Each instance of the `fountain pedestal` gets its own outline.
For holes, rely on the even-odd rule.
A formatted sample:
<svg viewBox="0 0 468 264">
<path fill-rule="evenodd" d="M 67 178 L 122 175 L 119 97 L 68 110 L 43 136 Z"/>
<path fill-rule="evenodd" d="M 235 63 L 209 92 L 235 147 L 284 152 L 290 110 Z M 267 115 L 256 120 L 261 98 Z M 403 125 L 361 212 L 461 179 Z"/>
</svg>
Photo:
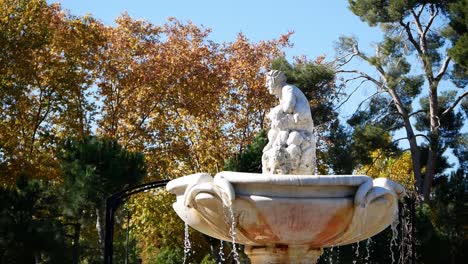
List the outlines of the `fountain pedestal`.
<svg viewBox="0 0 468 264">
<path fill-rule="evenodd" d="M 249 257 L 252 264 L 307 264 L 316 263 L 320 257 L 323 253 L 323 249 L 316 249 L 301 245 L 297 246 L 289 245 L 280 246 L 279 244 L 275 246 L 245 246 L 245 252 Z"/>
</svg>

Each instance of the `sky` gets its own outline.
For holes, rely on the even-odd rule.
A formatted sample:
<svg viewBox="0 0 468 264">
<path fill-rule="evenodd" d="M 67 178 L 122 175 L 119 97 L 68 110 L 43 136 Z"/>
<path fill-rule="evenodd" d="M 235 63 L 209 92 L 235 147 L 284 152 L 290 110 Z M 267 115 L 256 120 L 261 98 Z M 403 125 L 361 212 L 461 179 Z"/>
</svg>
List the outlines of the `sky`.
<svg viewBox="0 0 468 264">
<path fill-rule="evenodd" d="M 238 33 L 242 32 L 253 42 L 275 38 L 290 31 L 296 32 L 292 38 L 294 47 L 285 51 L 288 57 L 306 55 L 311 58 L 326 54 L 331 59 L 334 54 L 333 43 L 342 35 L 357 35 L 362 43 L 369 43 L 380 38 L 378 30 L 373 30 L 349 11 L 345 0 L 331 0 L 327 1 L 301 0 L 297 1 L 259 0 L 255 1 L 249 0 L 195 0 L 190 1 L 174 0 L 166 1 L 134 0 L 130 1 L 118 0 L 111 1 L 107 0 L 61 0 L 62 7 L 69 10 L 73 15 L 80 15 L 91 14 L 108 25 L 112 25 L 115 19 L 124 12 L 128 12 L 131 17 L 138 19 L 146 19 L 158 25 L 165 23 L 170 16 L 183 21 L 191 21 L 197 25 L 213 29 L 211 39 L 221 42 L 228 41 L 234 41 Z"/>
<path fill-rule="evenodd" d="M 113 25 L 116 18 L 126 11 L 133 19 L 145 19 L 157 25 L 163 25 L 171 16 L 183 21 L 190 21 L 197 25 L 212 29 L 212 33 L 209 38 L 217 42 L 229 42 L 235 40 L 240 31 L 254 42 L 276 38 L 290 31 L 294 31 L 291 41 L 294 47 L 285 49 L 286 57 L 291 61 L 293 57 L 305 55 L 312 59 L 324 55 L 329 61 L 335 57 L 334 44 L 340 36 L 357 36 L 361 48 L 372 48 L 372 44 L 381 39 L 381 34 L 378 28 L 372 28 L 363 22 L 348 9 L 348 2 L 344 0 L 297 0 L 293 1 L 265 0 L 224 0 L 170 0 L 165 1 L 151 0 L 98 0 L 48 0 L 49 3 L 58 2 L 73 15 L 84 15 L 89 14 L 108 25 Z M 343 118 L 349 117 L 355 110 L 360 101 L 372 94 L 373 88 L 358 90 L 351 99 L 341 107 Z M 357 68 L 367 66 L 357 64 Z"/>
<path fill-rule="evenodd" d="M 84 15 L 89 14 L 108 25 L 113 25 L 116 18 L 126 11 L 133 19 L 145 19 L 157 25 L 163 25 L 169 17 L 174 17 L 184 22 L 190 21 L 199 26 L 212 29 L 209 39 L 218 42 L 233 42 L 240 31 L 254 42 L 276 38 L 290 31 L 295 31 L 291 39 L 294 47 L 283 50 L 290 61 L 295 56 L 305 55 L 312 59 L 325 54 L 327 60 L 331 60 L 335 57 L 334 44 L 340 36 L 356 36 L 359 41 L 359 48 L 368 52 L 374 51 L 373 44 L 380 40 L 382 36 L 379 28 L 372 28 L 363 22 L 348 9 L 348 0 L 296 0 L 292 1 L 266 0 L 155 0 L 66 0 L 48 0 L 49 3 L 58 2 L 73 15 Z M 361 87 L 353 95 L 339 110 L 341 119 L 347 120 L 355 111 L 359 103 L 375 91 L 374 87 Z M 373 70 L 363 63 L 354 63 L 352 67 L 368 72 Z M 406 141 L 400 141 L 400 147 L 406 148 Z M 403 133 L 397 132 L 395 138 L 404 137 Z M 348 91 L 353 90 L 352 86 Z"/>
</svg>

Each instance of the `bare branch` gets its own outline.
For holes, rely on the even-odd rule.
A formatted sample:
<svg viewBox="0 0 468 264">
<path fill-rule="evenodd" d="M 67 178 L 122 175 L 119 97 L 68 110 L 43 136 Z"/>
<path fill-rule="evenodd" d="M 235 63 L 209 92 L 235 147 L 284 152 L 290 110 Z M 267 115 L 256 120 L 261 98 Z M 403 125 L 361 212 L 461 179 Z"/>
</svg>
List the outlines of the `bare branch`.
<svg viewBox="0 0 468 264">
<path fill-rule="evenodd" d="M 340 60 L 344 59 L 346 60 L 342 63 L 337 65 L 335 68 L 338 69 L 347 64 L 356 56 L 359 54 L 356 53 L 352 53 L 348 54 L 337 59 L 336 62 L 340 61 Z M 347 57 L 349 56 L 349 58 L 345 58 Z"/>
<path fill-rule="evenodd" d="M 447 55 L 444 60 L 440 69 L 435 79 L 436 82 L 440 81 L 445 73 L 446 73 L 448 66 L 451 60 L 451 57 Z"/>
<path fill-rule="evenodd" d="M 410 41 L 418 52 L 420 54 L 422 54 L 421 48 L 419 43 L 415 40 L 413 35 L 411 31 L 411 29 L 409 25 L 409 22 L 405 23 L 404 22 L 401 18 L 399 22 L 399 23 L 405 30 L 408 36 L 409 41 Z"/>
<path fill-rule="evenodd" d="M 368 81 L 367 79 L 362 81 L 360 81 L 362 82 L 358 85 L 356 87 L 343 102 L 339 103 L 341 104 L 337 106 L 334 110 L 337 110 L 338 109 L 347 102 L 350 98 L 360 87 L 364 82 Z"/>
<path fill-rule="evenodd" d="M 417 17 L 419 18 L 424 10 L 426 4 L 422 4 L 418 12 Z"/>
<path fill-rule="evenodd" d="M 360 102 L 356 110 L 357 111 L 359 110 L 364 103 L 365 102 L 370 99 L 379 94 L 384 93 L 381 91 L 377 91 L 379 92 L 376 92 L 373 94 L 367 97 L 367 98 Z"/>
<path fill-rule="evenodd" d="M 415 112 L 409 114 L 408 117 L 412 117 L 414 115 L 421 113 L 425 113 L 425 111 L 423 110 L 419 110 Z"/>
<path fill-rule="evenodd" d="M 371 81 L 377 85 L 381 87 L 383 86 L 383 83 L 379 81 L 367 74 L 361 71 L 357 70 L 339 70 L 335 72 L 338 73 L 353 73 L 358 74 L 364 78 L 370 81 Z"/>
<path fill-rule="evenodd" d="M 425 39 L 428 32 L 435 18 L 438 14 L 439 13 L 439 9 L 437 7 L 435 11 L 431 7 L 431 15 L 425 29 L 424 30 L 421 37 Z"/>
<path fill-rule="evenodd" d="M 468 91 L 465 91 L 463 94 L 458 97 L 451 107 L 450 107 L 444 111 L 441 115 L 442 116 L 453 110 L 464 97 L 468 95 Z"/>
<path fill-rule="evenodd" d="M 421 24 L 420 19 L 420 17 L 415 13 L 414 9 L 411 9 L 411 12 L 414 18 L 414 22 L 417 28 L 419 35 L 422 36 L 424 31 Z"/>
<path fill-rule="evenodd" d="M 425 138 L 429 143 L 430 141 L 429 137 L 423 134 L 418 134 L 414 136 L 417 137 L 421 137 Z M 406 137 L 402 137 L 404 138 L 400 138 L 393 141 L 392 143 L 395 143 L 402 140 L 409 139 Z"/>
<path fill-rule="evenodd" d="M 428 142 L 430 142 L 430 138 L 427 136 L 423 134 L 416 134 L 415 137 L 421 137 L 425 138 Z"/>
</svg>

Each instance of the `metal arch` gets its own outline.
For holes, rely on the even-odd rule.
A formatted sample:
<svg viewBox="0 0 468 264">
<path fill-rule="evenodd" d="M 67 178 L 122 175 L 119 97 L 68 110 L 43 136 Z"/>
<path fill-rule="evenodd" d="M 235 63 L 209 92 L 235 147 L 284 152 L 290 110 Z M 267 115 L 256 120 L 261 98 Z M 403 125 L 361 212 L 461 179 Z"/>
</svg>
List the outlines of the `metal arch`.
<svg viewBox="0 0 468 264">
<path fill-rule="evenodd" d="M 115 213 L 119 206 L 127 200 L 130 196 L 134 194 L 143 192 L 147 190 L 154 189 L 166 186 L 169 180 L 161 180 L 138 185 L 128 188 L 119 192 L 115 193 L 106 199 L 106 216 L 105 229 L 104 252 L 104 264 L 112 264 L 113 258 L 113 241 L 115 218 Z"/>
</svg>

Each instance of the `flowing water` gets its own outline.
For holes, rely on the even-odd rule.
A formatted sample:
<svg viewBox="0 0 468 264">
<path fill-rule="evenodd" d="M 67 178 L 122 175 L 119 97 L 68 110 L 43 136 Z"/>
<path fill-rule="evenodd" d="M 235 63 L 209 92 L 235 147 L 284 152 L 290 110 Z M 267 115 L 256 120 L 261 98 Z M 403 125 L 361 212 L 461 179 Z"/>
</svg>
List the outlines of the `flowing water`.
<svg viewBox="0 0 468 264">
<path fill-rule="evenodd" d="M 186 263 L 189 256 L 190 256 L 191 250 L 191 243 L 189 237 L 189 227 L 187 223 L 185 223 L 184 236 L 184 253 L 183 264 L 185 264 Z"/>
<path fill-rule="evenodd" d="M 367 254 L 365 258 L 365 263 L 368 264 L 370 263 L 370 259 L 371 251 L 372 242 L 373 242 L 371 238 L 368 238 L 366 242 L 366 250 Z"/>
<path fill-rule="evenodd" d="M 359 242 L 357 242 L 356 244 L 356 248 L 354 245 L 352 247 L 354 251 L 356 258 L 356 260 L 353 260 L 353 264 L 356 264 L 358 259 L 359 259 Z"/>
<path fill-rule="evenodd" d="M 412 237 L 412 232 L 414 227 L 411 220 L 411 212 L 408 207 L 406 203 L 403 203 L 401 210 L 401 234 L 400 249 L 399 247 L 400 252 L 399 263 L 410 263 L 413 254 L 412 249 L 414 237 Z"/>
<path fill-rule="evenodd" d="M 392 237 L 390 243 L 390 250 L 391 254 L 392 264 L 395 263 L 395 252 L 393 251 L 393 247 L 398 245 L 397 240 L 398 242 L 398 231 L 399 219 L 397 216 L 392 223 L 391 226 L 392 233 Z"/>
<path fill-rule="evenodd" d="M 220 262 L 217 264 L 220 264 L 224 263 L 225 259 L 224 254 L 224 241 L 220 240 L 220 244 L 219 255 Z"/>
<path fill-rule="evenodd" d="M 236 263 L 240 263 L 239 259 L 239 255 L 237 251 L 236 241 L 235 237 L 236 233 L 235 230 L 236 224 L 234 214 L 232 207 L 232 206 L 229 207 L 229 211 L 230 223 L 231 223 L 229 232 L 231 237 L 232 246 L 232 250 L 231 254 L 232 254 L 234 259 Z"/>
</svg>

